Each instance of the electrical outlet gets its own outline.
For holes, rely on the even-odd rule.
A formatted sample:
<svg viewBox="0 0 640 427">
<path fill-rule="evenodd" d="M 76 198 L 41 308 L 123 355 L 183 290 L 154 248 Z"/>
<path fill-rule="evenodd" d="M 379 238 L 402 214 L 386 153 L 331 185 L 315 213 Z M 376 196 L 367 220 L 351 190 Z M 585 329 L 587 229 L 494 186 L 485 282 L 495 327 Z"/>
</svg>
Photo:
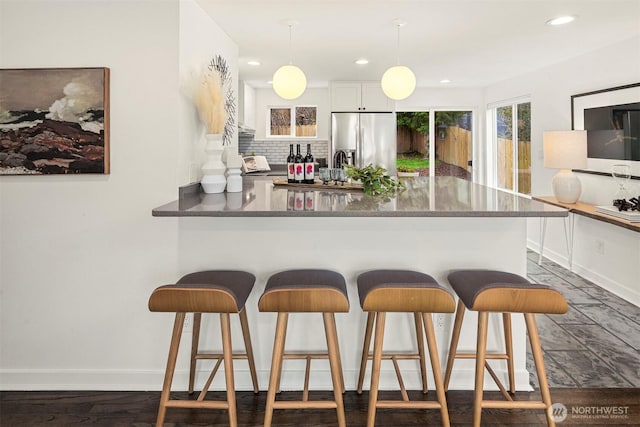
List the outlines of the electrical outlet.
<svg viewBox="0 0 640 427">
<path fill-rule="evenodd" d="M 185 314 L 185 318 L 183 326 L 183 333 L 191 333 L 193 329 L 193 314 L 189 313 Z"/>
<path fill-rule="evenodd" d="M 436 314 L 434 319 L 434 323 L 436 328 L 443 328 L 444 326 L 444 315 L 442 314 Z"/>
<path fill-rule="evenodd" d="M 603 255 L 605 254 L 605 245 L 604 241 L 600 240 L 596 240 L 595 244 L 596 244 L 595 250 L 596 248 L 596 253 Z"/>
</svg>

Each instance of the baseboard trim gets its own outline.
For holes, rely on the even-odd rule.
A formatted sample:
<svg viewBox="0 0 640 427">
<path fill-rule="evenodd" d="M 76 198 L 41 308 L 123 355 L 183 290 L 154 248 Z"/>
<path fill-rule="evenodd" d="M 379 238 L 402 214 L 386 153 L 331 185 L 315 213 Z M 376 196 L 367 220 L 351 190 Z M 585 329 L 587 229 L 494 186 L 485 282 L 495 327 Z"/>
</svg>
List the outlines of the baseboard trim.
<svg viewBox="0 0 640 427">
<path fill-rule="evenodd" d="M 65 370 L 43 369 L 36 370 L 18 369 L 2 369 L 0 373 L 0 391 L 156 391 L 160 391 L 165 371 L 155 370 Z M 453 374 L 449 390 L 473 390 L 475 373 L 472 369 L 455 370 Z M 281 389 L 287 391 L 299 391 L 303 386 L 304 370 L 289 370 L 282 372 Z M 311 390 L 333 390 L 329 369 L 312 369 L 310 385 Z M 408 390 L 422 390 L 419 369 L 402 369 L 403 382 Z M 235 369 L 236 391 L 252 391 L 253 387 L 248 369 Z M 398 390 L 398 385 L 394 369 L 382 369 L 380 379 L 380 390 Z M 180 370 L 175 373 L 172 391 L 186 391 L 188 386 L 188 370 Z M 531 391 L 528 370 L 516 370 L 516 387 L 518 391 Z M 348 390 L 355 390 L 357 386 L 358 370 L 344 370 L 345 386 Z M 259 390 L 266 391 L 268 385 L 269 371 L 258 371 Z M 214 381 L 211 390 L 225 390 L 224 375 L 221 371 Z M 206 381 L 209 371 L 198 371 L 196 384 L 201 385 Z M 498 390 L 487 373 L 485 377 L 485 390 Z M 497 376 L 506 383 L 507 370 L 495 369 Z M 366 374 L 363 388 L 368 391 L 370 382 L 370 368 Z M 429 389 L 435 388 L 432 373 L 428 369 L 428 379 Z"/>
</svg>

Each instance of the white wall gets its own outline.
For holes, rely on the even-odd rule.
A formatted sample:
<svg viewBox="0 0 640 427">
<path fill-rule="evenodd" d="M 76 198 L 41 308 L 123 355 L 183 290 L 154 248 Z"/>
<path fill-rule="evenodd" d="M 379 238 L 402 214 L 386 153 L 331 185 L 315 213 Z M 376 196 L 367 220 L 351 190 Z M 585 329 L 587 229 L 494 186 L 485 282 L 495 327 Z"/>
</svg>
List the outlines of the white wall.
<svg viewBox="0 0 640 427">
<path fill-rule="evenodd" d="M 565 61 L 486 88 L 486 104 L 497 102 L 527 95 L 531 96 L 532 112 L 532 195 L 552 195 L 551 181 L 557 170 L 544 168 L 542 150 L 542 135 L 545 130 L 571 130 L 571 95 L 633 83 L 640 81 L 640 37 L 636 37 L 578 57 L 572 58 Z M 637 279 L 637 267 L 640 262 L 640 239 L 637 233 L 607 224 L 578 216 L 575 225 L 575 238 L 574 267 L 575 271 L 640 306 L 640 285 Z M 612 178 L 578 174 L 583 186 L 582 201 L 595 204 L 607 202 L 616 190 Z M 545 243 L 545 255 L 567 267 L 568 261 L 562 220 L 549 220 Z M 528 231 L 530 246 L 537 249 L 539 245 L 539 220 L 530 220 Z M 597 253 L 597 240 L 604 243 L 604 254 Z M 640 190 L 640 186 L 636 181 L 635 190 Z"/>
<path fill-rule="evenodd" d="M 153 219 L 151 209 L 176 198 L 178 185 L 186 183 L 178 161 L 193 143 L 189 138 L 181 144 L 180 139 L 190 134 L 188 129 L 179 129 L 178 118 L 184 117 L 179 87 L 179 0 L 93 1 L 0 1 L 0 68 L 105 66 L 111 69 L 111 175 L 87 176 L 2 176 L 0 182 L 0 389 L 159 389 L 166 361 L 171 315 L 148 312 L 147 301 L 152 289 L 179 276 L 177 221 Z M 216 51 L 213 40 L 203 40 L 207 56 Z M 233 47 L 225 46 L 226 52 L 233 52 Z"/>
<path fill-rule="evenodd" d="M 203 71 L 212 58 L 219 55 L 226 59 L 232 77 L 230 85 L 236 101 L 236 109 L 232 118 L 236 125 L 230 150 L 237 152 L 238 142 L 237 124 L 238 92 L 238 47 L 220 28 L 202 8 L 194 1 L 180 1 L 179 50 L 179 69 L 181 86 L 180 101 L 180 139 L 183 143 L 178 161 L 179 173 L 179 181 L 183 184 L 199 181 L 202 177 L 201 167 L 205 161 L 204 150 L 206 129 L 200 121 L 192 100 L 189 95 L 188 88 L 195 80 L 199 79 Z M 227 89 L 226 85 L 223 90 Z"/>
</svg>

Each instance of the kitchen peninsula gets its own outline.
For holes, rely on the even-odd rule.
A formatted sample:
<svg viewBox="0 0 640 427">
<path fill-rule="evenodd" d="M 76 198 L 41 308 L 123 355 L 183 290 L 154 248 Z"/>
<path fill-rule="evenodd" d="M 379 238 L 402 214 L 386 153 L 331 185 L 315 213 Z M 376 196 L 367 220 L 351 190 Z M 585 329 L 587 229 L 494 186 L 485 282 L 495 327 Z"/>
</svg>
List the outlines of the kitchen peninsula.
<svg viewBox="0 0 640 427">
<path fill-rule="evenodd" d="M 347 281 L 351 306 L 349 313 L 336 315 L 346 389 L 355 389 L 366 317 L 359 307 L 355 280 L 358 274 L 374 268 L 411 269 L 428 273 L 447 286 L 447 273 L 453 269 L 482 268 L 501 270 L 526 275 L 526 217 L 567 217 L 567 210 L 452 177 L 418 178 L 406 180 L 406 191 L 387 199 L 372 198 L 360 192 L 335 189 L 334 185 L 305 188 L 274 186 L 272 177 L 245 177 L 243 193 L 203 194 L 196 183 L 181 188 L 178 200 L 154 209 L 152 214 L 174 228 L 178 236 L 177 261 L 181 274 L 208 269 L 238 269 L 253 272 L 257 276 L 256 286 L 247 303 L 248 313 L 261 388 L 266 390 L 276 318 L 269 313 L 258 313 L 257 302 L 267 279 L 272 273 L 291 268 L 328 268 L 342 273 Z M 311 314 L 296 314 L 309 320 L 291 322 L 286 349 L 300 348 L 322 350 L 325 346 L 322 322 Z M 525 327 L 521 316 L 514 316 L 514 343 L 517 389 L 529 390 L 529 383 L 525 363 L 526 356 Z M 389 313 L 387 331 L 398 330 L 397 334 L 389 333 L 384 347 L 410 351 L 406 343 L 416 339 L 403 334 L 410 334 L 413 317 L 403 313 Z M 474 363 L 471 359 L 455 363 L 450 389 L 473 389 Z M 282 390 L 302 389 L 304 374 L 304 362 L 288 361 L 283 367 Z M 444 366 L 454 315 L 436 315 L 436 334 L 441 361 Z M 319 360 L 312 371 L 311 389 L 331 389 L 327 363 Z M 469 350 L 475 346 L 475 313 L 469 313 L 462 330 L 459 348 Z M 404 361 L 401 366 L 407 388 L 419 389 L 420 375 L 415 361 Z M 499 315 L 490 320 L 489 351 L 503 346 Z M 218 348 L 218 324 L 206 322 L 204 348 Z M 236 361 L 237 389 L 251 390 L 248 367 Z M 381 388 L 397 386 L 392 365 L 382 364 Z M 506 369 L 496 362 L 495 369 L 500 378 L 506 378 Z M 242 346 L 238 328 L 234 328 L 234 345 Z M 177 373 L 177 384 L 185 383 L 186 370 Z M 200 372 L 200 381 L 207 377 L 205 372 Z M 326 371 L 327 375 L 318 374 L 318 369 Z"/>
</svg>

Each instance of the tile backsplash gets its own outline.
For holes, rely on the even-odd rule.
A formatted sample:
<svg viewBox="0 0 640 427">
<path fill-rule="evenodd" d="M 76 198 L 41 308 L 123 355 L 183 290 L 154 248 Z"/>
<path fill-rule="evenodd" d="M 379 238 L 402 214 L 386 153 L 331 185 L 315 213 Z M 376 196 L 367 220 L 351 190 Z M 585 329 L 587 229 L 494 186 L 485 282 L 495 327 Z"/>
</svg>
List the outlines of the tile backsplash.
<svg viewBox="0 0 640 427">
<path fill-rule="evenodd" d="M 320 158 L 328 158 L 329 154 L 328 141 L 324 140 L 298 140 L 294 141 L 288 140 L 256 140 L 252 138 L 239 137 L 239 151 L 243 156 L 256 155 L 262 155 L 266 157 L 267 161 L 271 164 L 286 164 L 286 159 L 289 153 L 289 148 L 290 144 L 294 144 L 294 152 L 296 144 L 301 144 L 301 154 L 306 154 L 306 145 L 311 143 L 311 151 L 317 161 Z"/>
</svg>

